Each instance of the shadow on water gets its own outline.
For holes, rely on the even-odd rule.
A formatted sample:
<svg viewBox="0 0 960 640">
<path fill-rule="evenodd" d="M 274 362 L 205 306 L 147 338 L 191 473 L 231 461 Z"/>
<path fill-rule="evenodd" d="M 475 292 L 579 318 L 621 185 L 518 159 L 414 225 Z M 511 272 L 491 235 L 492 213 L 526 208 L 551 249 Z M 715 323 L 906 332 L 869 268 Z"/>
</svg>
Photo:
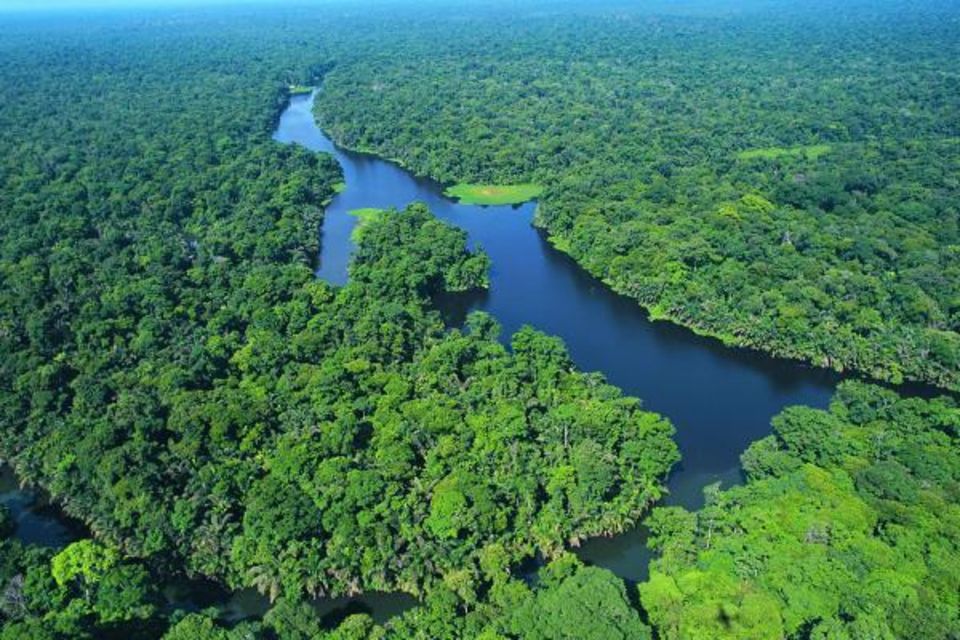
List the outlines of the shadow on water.
<svg viewBox="0 0 960 640">
<path fill-rule="evenodd" d="M 450 327 L 463 328 L 467 317 L 474 309 L 482 308 L 488 304 L 489 290 L 479 289 L 462 292 L 445 294 L 437 298 L 434 302 L 441 315 L 445 324 Z"/>
<path fill-rule="evenodd" d="M 372 592 L 355 597 L 332 598 L 316 601 L 315 607 L 320 616 L 325 627 L 333 628 L 350 615 L 361 613 L 369 614 L 377 624 L 382 624 L 391 618 L 417 606 L 418 602 L 414 597 L 403 593 L 388 593 Z"/>
<path fill-rule="evenodd" d="M 271 609 L 271 603 L 267 597 L 250 588 L 231 592 L 214 581 L 203 579 L 180 579 L 168 583 L 162 592 L 169 611 L 180 610 L 190 612 L 199 612 L 210 609 L 215 610 L 218 618 L 229 626 L 245 620 L 262 618 Z M 378 625 L 416 606 L 418 601 L 411 595 L 400 592 L 385 593 L 371 592 L 359 596 L 316 599 L 310 602 L 326 628 L 333 628 L 350 615 L 361 613 L 369 614 Z"/>
<path fill-rule="evenodd" d="M 0 504 L 8 510 L 14 525 L 12 537 L 26 544 L 30 544 L 58 549 L 66 546 L 72 542 L 88 535 L 86 528 L 80 521 L 70 518 L 51 502 L 41 490 L 21 487 L 19 480 L 10 466 L 6 464 L 0 464 Z"/>
</svg>

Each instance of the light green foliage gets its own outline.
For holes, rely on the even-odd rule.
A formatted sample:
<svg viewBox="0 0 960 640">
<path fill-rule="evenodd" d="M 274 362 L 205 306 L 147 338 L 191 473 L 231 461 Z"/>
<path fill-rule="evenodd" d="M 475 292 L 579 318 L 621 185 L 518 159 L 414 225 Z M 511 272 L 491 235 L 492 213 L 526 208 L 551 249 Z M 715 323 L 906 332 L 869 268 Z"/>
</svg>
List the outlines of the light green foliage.
<svg viewBox="0 0 960 640">
<path fill-rule="evenodd" d="M 540 196 L 543 190 L 539 185 L 533 184 L 498 185 L 471 184 L 461 183 L 445 189 L 444 195 L 457 199 L 463 204 L 488 205 L 497 205 L 518 204 L 531 200 Z"/>
<path fill-rule="evenodd" d="M 91 540 L 87 539 L 69 545 L 51 560 L 51 574 L 59 586 L 64 586 L 76 580 L 92 584 L 99 582 L 104 575 L 118 564 L 120 557 L 116 550 L 106 547 Z"/>
<path fill-rule="evenodd" d="M 468 520 L 469 512 L 467 499 L 458 486 L 458 481 L 456 475 L 445 479 L 437 484 L 431 497 L 430 514 L 426 524 L 432 532 L 440 538 L 456 538 L 462 526 L 470 524 Z"/>
<path fill-rule="evenodd" d="M 383 634 L 374 631 L 375 626 L 372 619 L 368 616 L 364 614 L 356 614 L 348 617 L 333 631 L 327 635 L 328 640 L 378 640 Z"/>
<path fill-rule="evenodd" d="M 363 208 L 350 211 L 349 214 L 357 218 L 358 222 L 351 235 L 353 241 L 357 243 L 361 240 L 364 228 L 372 222 L 386 214 L 387 212 L 381 209 L 371 208 Z"/>
<path fill-rule="evenodd" d="M 738 160 L 752 160 L 756 159 L 773 160 L 780 158 L 803 157 L 809 160 L 816 160 L 822 156 L 830 152 L 832 148 L 830 144 L 818 144 L 814 145 L 808 145 L 785 148 L 781 147 L 771 147 L 745 150 L 737 153 L 736 156 Z"/>
<path fill-rule="evenodd" d="M 228 640 L 230 636 L 227 630 L 217 627 L 213 620 L 198 614 L 190 614 L 175 625 L 163 636 L 163 640 Z"/>
<path fill-rule="evenodd" d="M 940 639 L 960 634 L 960 471 L 960 411 L 951 400 L 902 399 L 889 391 L 849 381 L 840 387 L 829 412 L 794 407 L 774 419 L 775 435 L 755 443 L 743 457 L 750 483 L 709 496 L 707 506 L 692 515 L 679 509 L 657 510 L 648 521 L 660 558 L 652 566 L 650 580 L 640 586 L 641 602 L 662 638 L 921 638 Z"/>
</svg>

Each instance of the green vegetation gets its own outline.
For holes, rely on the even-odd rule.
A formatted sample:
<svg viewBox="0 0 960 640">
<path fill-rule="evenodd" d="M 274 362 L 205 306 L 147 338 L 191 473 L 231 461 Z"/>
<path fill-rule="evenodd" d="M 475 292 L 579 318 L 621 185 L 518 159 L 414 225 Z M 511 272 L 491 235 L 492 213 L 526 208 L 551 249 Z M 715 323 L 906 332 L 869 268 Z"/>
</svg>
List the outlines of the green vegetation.
<svg viewBox="0 0 960 640">
<path fill-rule="evenodd" d="M 357 224 L 352 233 L 352 239 L 355 243 L 359 243 L 362 238 L 364 228 L 380 219 L 389 212 L 384 210 L 375 208 L 363 208 L 350 211 L 349 214 L 358 218 Z"/>
<path fill-rule="evenodd" d="M 129 31 L 107 24 L 57 30 L 55 36 L 38 37 L 32 25 L 13 30 L 0 42 L 4 80 L 0 93 L 0 364 L 0 452 L 27 482 L 42 486 L 96 535 L 50 560 L 53 583 L 97 607 L 97 584 L 125 565 L 150 568 L 152 585 L 177 575 L 204 576 L 233 589 L 253 586 L 272 599 L 296 603 L 317 596 L 399 589 L 426 598 L 448 583 L 465 595 L 481 563 L 497 562 L 503 572 L 538 553 L 551 559 L 582 539 L 630 528 L 663 493 L 664 478 L 678 457 L 670 424 L 592 374 L 576 372 L 561 342 L 527 327 L 503 346 L 495 319 L 475 313 L 462 331 L 448 331 L 430 302 L 438 295 L 488 286 L 489 257 L 467 251 L 465 234 L 435 219 L 422 205 L 365 221 L 346 287 L 334 288 L 312 275 L 322 209 L 343 177 L 331 158 L 269 140 L 292 79 L 323 73 L 324 60 L 290 73 L 290 60 L 318 60 L 308 38 L 290 38 L 285 16 L 246 33 L 244 21 L 219 23 L 214 35 L 203 20 L 170 30 L 161 23 Z M 96 613 L 79 612 L 82 625 L 40 634 L 57 604 L 2 618 L 11 632 L 41 638 L 104 637 Z M 142 608 L 137 596 L 119 595 L 131 616 L 174 628 L 173 637 L 233 634 L 201 616 Z M 129 636 L 158 637 L 152 628 Z M 85 55 L 61 55 L 79 46 Z"/>
<path fill-rule="evenodd" d="M 310 95 L 313 91 L 313 87 L 308 86 L 304 85 L 291 85 L 288 90 L 289 95 L 293 96 L 296 95 Z"/>
<path fill-rule="evenodd" d="M 540 199 L 538 220 L 556 246 L 653 313 L 736 344 L 894 380 L 912 378 L 960 389 L 959 88 L 951 64 L 960 57 L 959 23 L 935 3 L 912 12 L 802 9 L 717 16 L 650 15 L 622 7 L 519 16 L 507 8 L 373 9 L 358 15 L 312 9 L 160 18 L 90 17 L 75 25 L 11 19 L 0 44 L 0 456 L 90 528 L 93 536 L 54 551 L 11 540 L 12 519 L 0 509 L 0 640 L 137 638 L 178 640 L 692 638 L 947 638 L 960 636 L 960 410 L 952 399 L 911 399 L 862 383 L 843 383 L 829 411 L 792 407 L 743 456 L 746 486 L 707 490 L 707 506 L 695 513 L 663 507 L 646 519 L 659 557 L 637 592 L 604 569 L 583 566 L 568 550 L 581 540 L 632 528 L 663 495 L 665 477 L 678 458 L 671 425 L 594 374 L 578 372 L 560 341 L 526 326 L 503 346 L 495 318 L 473 313 L 462 330 L 446 328 L 432 303 L 440 296 L 487 287 L 490 259 L 420 204 L 386 214 L 363 209 L 348 285 L 336 288 L 313 278 L 322 208 L 344 185 L 333 159 L 269 140 L 288 95 L 324 81 L 317 107 L 327 129 L 346 147 L 375 150 L 475 195 L 488 183 L 497 195 Z M 255 587 L 273 601 L 265 618 L 229 624 L 211 610 L 163 600 L 161 586 L 185 576 L 205 578 L 232 589 Z M 381 625 L 362 613 L 339 621 L 319 617 L 311 597 L 394 589 L 417 595 L 421 605 Z M 517 568 L 535 555 L 546 559 L 535 580 Z"/>
<path fill-rule="evenodd" d="M 508 575 L 502 549 L 492 545 L 479 554 L 479 566 L 448 574 L 428 594 L 422 605 L 379 627 L 364 615 L 351 616 L 337 630 L 323 631 L 310 608 L 280 600 L 263 622 L 275 630 L 299 629 L 289 638 L 346 638 L 447 640 L 456 638 L 629 639 L 650 637 L 645 618 L 661 639 L 908 638 L 937 640 L 956 637 L 960 629 L 960 408 L 952 399 L 907 399 L 875 386 L 849 381 L 840 386 L 828 412 L 793 406 L 774 419 L 774 434 L 755 443 L 741 457 L 748 484 L 724 491 L 708 486 L 706 506 L 693 514 L 679 508 L 657 508 L 646 521 L 652 532 L 650 542 L 660 555 L 653 563 L 649 580 L 638 586 L 643 619 L 621 581 L 604 570 L 583 567 L 572 555 L 562 555 L 541 570 L 534 588 Z M 197 637 L 242 637 L 210 634 Z"/>
<path fill-rule="evenodd" d="M 450 187 L 444 191 L 444 195 L 458 199 L 462 204 L 485 205 L 498 205 L 519 204 L 537 198 L 542 192 L 542 188 L 534 184 L 500 185 L 492 185 L 470 184 L 461 183 Z"/>
<path fill-rule="evenodd" d="M 663 639 L 771 638 L 887 638 L 942 639 L 960 636 L 960 409 L 953 401 L 905 399 L 881 388 L 850 382 L 841 385 L 828 412 L 794 406 L 773 420 L 775 434 L 753 444 L 741 457 L 749 484 L 724 491 L 708 488 L 706 508 L 692 514 L 678 508 L 658 509 L 647 521 L 653 532 L 651 543 L 662 555 L 653 565 L 649 581 L 640 586 L 641 601 Z"/>
<path fill-rule="evenodd" d="M 909 4 L 894 1 L 837 7 L 824 3 L 745 3 L 742 11 L 723 13 L 725 5 L 691 8 L 646 3 L 636 8 L 594 6 L 539 16 L 479 12 L 464 20 L 419 19 L 399 33 L 357 45 L 329 72 L 315 106 L 325 128 L 339 143 L 397 159 L 413 171 L 450 183 L 543 185 L 537 220 L 555 245 L 617 291 L 637 300 L 654 314 L 737 345 L 896 382 L 910 378 L 960 390 L 960 154 L 960 92 L 949 70 L 960 56 L 957 8 L 946 3 Z"/>
<path fill-rule="evenodd" d="M 325 629 L 310 606 L 280 599 L 256 630 L 283 640 L 450 640 L 462 638 L 493 640 L 520 638 L 528 640 L 648 640 L 652 633 L 631 603 L 624 583 L 607 571 L 583 566 L 573 555 L 565 554 L 543 568 L 536 586 L 531 587 L 521 580 L 510 578 L 503 561 L 502 549 L 489 548 L 481 561 L 481 566 L 449 574 L 428 596 L 423 605 L 382 626 L 375 625 L 368 615 L 351 615 L 334 630 Z M 252 628 L 227 630 L 208 617 L 195 615 L 186 617 L 163 640 L 244 640 Z"/>
<path fill-rule="evenodd" d="M 7 510 L 0 507 L 0 524 L 2 531 L 0 542 L 0 583 L 3 589 L 3 599 L 0 605 L 0 640 L 54 640 L 62 638 L 91 638 L 157 637 L 164 627 L 159 618 L 162 601 L 158 587 L 142 564 L 122 559 L 117 551 L 90 540 L 77 542 L 58 552 L 21 543 L 8 537 L 14 527 Z"/>
<path fill-rule="evenodd" d="M 739 152 L 736 156 L 738 160 L 752 160 L 756 159 L 773 160 L 780 158 L 804 158 L 808 160 L 816 160 L 831 151 L 832 147 L 827 144 L 819 144 L 815 145 L 800 146 L 788 148 L 774 147 L 754 149 Z"/>
</svg>

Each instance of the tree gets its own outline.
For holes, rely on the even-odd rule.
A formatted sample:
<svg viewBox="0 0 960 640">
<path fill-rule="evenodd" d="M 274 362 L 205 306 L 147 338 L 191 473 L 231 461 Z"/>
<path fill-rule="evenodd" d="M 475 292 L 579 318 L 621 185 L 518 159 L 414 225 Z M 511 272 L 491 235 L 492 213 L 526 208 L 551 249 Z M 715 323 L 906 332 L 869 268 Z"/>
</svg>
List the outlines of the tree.
<svg viewBox="0 0 960 640">
<path fill-rule="evenodd" d="M 71 544 L 52 558 L 51 563 L 51 573 L 58 586 L 77 585 L 87 600 L 91 600 L 93 593 L 105 575 L 117 566 L 120 561 L 119 553 L 115 550 L 100 544 L 90 539 L 85 539 Z"/>
</svg>

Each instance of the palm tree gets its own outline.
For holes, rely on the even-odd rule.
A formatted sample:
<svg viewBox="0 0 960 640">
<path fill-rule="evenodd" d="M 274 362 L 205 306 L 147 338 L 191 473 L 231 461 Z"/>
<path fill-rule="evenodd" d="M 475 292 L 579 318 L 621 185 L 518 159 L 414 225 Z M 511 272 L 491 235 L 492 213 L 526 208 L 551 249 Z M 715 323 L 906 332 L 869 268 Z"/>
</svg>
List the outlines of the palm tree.
<svg viewBox="0 0 960 640">
<path fill-rule="evenodd" d="M 247 576 L 250 583 L 260 593 L 268 597 L 271 603 L 275 601 L 279 596 L 281 592 L 281 580 L 279 567 L 272 563 L 263 563 L 265 564 L 256 565 L 247 570 Z"/>
</svg>

